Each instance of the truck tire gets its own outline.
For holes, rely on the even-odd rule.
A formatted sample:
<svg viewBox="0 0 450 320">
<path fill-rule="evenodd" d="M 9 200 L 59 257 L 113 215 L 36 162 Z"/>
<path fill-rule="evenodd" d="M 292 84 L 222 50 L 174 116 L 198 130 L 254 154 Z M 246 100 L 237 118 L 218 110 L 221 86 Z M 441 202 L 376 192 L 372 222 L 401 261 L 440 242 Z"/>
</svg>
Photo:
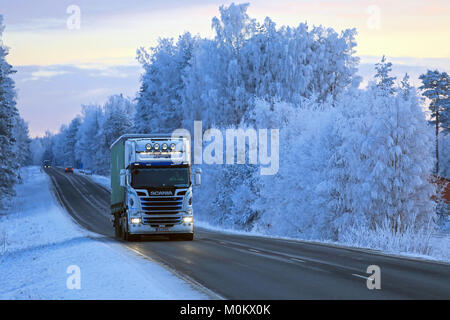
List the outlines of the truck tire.
<svg viewBox="0 0 450 320">
<path fill-rule="evenodd" d="M 128 231 L 128 217 L 129 216 L 125 215 L 123 220 L 121 231 L 121 238 L 125 241 L 136 241 L 141 237 L 138 235 L 131 235 Z"/>
<path fill-rule="evenodd" d="M 117 239 L 121 239 L 122 237 L 122 231 L 119 218 L 115 215 L 114 220 L 114 224 L 115 236 Z"/>
</svg>

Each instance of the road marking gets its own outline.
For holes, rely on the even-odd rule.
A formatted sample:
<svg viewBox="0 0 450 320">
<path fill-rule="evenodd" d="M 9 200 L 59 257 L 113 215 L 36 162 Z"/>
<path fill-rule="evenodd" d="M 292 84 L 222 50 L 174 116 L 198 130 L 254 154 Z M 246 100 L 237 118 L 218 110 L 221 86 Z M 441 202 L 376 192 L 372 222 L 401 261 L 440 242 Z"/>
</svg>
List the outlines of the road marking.
<svg viewBox="0 0 450 320">
<path fill-rule="evenodd" d="M 250 248 L 248 250 L 256 253 L 260 253 L 260 251 Z"/>
<path fill-rule="evenodd" d="M 67 177 L 66 177 L 68 182 L 72 185 L 75 190 L 79 193 L 81 197 L 85 199 L 94 209 L 99 210 L 99 209 L 96 204 L 93 203 L 86 195 L 82 193 L 81 188 L 77 188 L 77 187 L 74 182 L 73 182 L 71 178 Z M 85 191 L 87 191 L 86 189 Z"/>
<path fill-rule="evenodd" d="M 290 259 L 298 262 L 306 263 L 304 262 L 306 261 L 297 258 L 292 258 Z"/>
<path fill-rule="evenodd" d="M 358 274 L 353 274 L 355 273 L 351 274 L 356 277 L 361 278 L 366 280 L 370 277 L 360 275 Z"/>
</svg>

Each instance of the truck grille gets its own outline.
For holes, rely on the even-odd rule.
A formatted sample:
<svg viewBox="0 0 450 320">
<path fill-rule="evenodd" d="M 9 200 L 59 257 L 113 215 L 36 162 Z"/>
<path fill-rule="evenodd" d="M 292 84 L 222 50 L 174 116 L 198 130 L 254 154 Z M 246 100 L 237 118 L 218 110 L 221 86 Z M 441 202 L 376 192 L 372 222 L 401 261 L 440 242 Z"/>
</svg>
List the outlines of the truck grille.
<svg viewBox="0 0 450 320">
<path fill-rule="evenodd" d="M 153 227 L 157 227 L 163 225 L 166 227 L 171 227 L 175 224 L 179 224 L 181 221 L 181 217 L 144 217 L 143 219 L 145 224 L 149 224 Z"/>
<path fill-rule="evenodd" d="M 165 196 L 163 197 L 159 196 L 141 197 L 140 198 L 142 209 L 146 214 L 151 215 L 172 214 L 176 214 L 182 209 L 182 205 L 183 197 L 173 196 Z"/>
</svg>

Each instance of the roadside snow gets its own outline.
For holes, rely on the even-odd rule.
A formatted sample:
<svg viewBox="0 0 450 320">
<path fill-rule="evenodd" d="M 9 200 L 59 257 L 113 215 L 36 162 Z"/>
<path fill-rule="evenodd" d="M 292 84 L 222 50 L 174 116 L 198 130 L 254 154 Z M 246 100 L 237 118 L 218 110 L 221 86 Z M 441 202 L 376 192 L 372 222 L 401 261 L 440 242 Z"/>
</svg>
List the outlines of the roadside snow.
<svg viewBox="0 0 450 320">
<path fill-rule="evenodd" d="M 89 177 L 95 182 L 101 185 L 107 189 L 111 191 L 110 178 L 104 176 L 96 175 L 91 175 L 87 177 Z"/>
<path fill-rule="evenodd" d="M 0 218 L 0 299 L 203 299 L 208 298 L 156 263 L 144 259 L 115 242 L 95 240 L 97 236 L 85 231 L 75 224 L 54 199 L 49 188 L 49 178 L 36 167 L 23 168 L 24 183 L 16 188 L 17 197 L 13 199 L 9 212 Z M 70 266 L 79 266 L 81 289 L 68 289 L 67 283 L 74 279 L 74 270 L 70 271 Z"/>
<path fill-rule="evenodd" d="M 109 190 L 111 190 L 110 179 L 109 177 L 93 174 L 92 173 L 86 174 L 83 170 L 75 169 L 75 173 L 84 175 L 92 180 L 98 184 L 104 187 Z"/>
</svg>

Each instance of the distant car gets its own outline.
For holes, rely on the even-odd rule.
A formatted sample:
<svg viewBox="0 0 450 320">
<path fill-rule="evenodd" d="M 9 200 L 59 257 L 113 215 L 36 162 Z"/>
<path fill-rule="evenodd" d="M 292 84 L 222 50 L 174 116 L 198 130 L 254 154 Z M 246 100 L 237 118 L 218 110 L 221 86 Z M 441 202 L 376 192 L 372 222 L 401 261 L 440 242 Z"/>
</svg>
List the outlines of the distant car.
<svg viewBox="0 0 450 320">
<path fill-rule="evenodd" d="M 65 173 L 73 173 L 74 171 L 73 167 L 66 167 L 65 169 Z"/>
<path fill-rule="evenodd" d="M 50 162 L 49 160 L 45 160 L 43 163 L 43 168 L 50 168 L 51 167 Z"/>
</svg>

